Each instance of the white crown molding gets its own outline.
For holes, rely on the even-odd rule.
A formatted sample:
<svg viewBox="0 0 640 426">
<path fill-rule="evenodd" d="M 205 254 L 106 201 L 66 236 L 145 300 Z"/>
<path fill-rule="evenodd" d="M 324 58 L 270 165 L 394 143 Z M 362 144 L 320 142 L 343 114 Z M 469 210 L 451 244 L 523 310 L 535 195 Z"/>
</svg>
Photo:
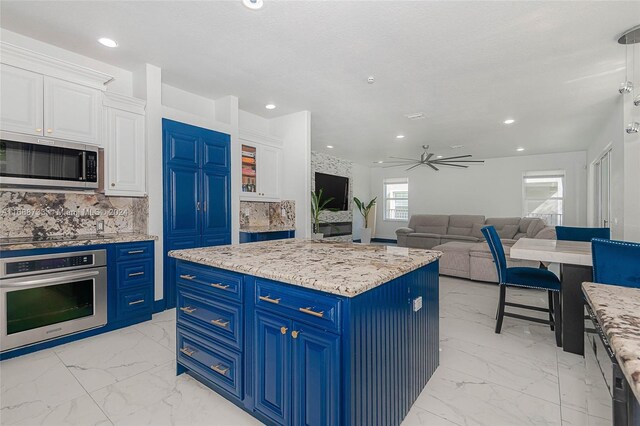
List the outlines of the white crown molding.
<svg viewBox="0 0 640 426">
<path fill-rule="evenodd" d="M 243 129 L 239 129 L 239 139 L 257 143 L 271 145 L 277 147 L 283 147 L 283 140 L 279 138 L 249 130 Z"/>
<path fill-rule="evenodd" d="M 126 96 L 119 94 L 105 91 L 103 94 L 103 106 L 122 110 L 138 114 L 144 115 L 145 113 L 146 101 L 131 97 Z"/>
<path fill-rule="evenodd" d="M 0 62 L 12 66 L 79 84 L 96 88 L 101 90 L 105 90 L 105 84 L 113 80 L 112 76 L 92 69 L 77 65 L 42 54 L 8 43 L 0 41 Z"/>
</svg>

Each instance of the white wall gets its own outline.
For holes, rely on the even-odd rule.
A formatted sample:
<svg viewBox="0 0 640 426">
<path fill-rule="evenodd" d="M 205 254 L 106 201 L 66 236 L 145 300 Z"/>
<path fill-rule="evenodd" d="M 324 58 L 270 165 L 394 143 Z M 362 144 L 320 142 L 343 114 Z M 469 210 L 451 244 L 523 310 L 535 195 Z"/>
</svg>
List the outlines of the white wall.
<svg viewBox="0 0 640 426">
<path fill-rule="evenodd" d="M 628 134 L 625 131 L 624 136 L 624 240 L 631 241 L 640 242 L 640 133 Z M 633 105 L 632 98 L 632 94 L 625 94 L 623 110 L 624 119 L 623 123 L 625 127 L 632 122 L 640 122 L 640 108 Z M 636 45 L 636 49 L 640 49 Z"/>
<path fill-rule="evenodd" d="M 587 226 L 599 227 L 596 211 L 596 201 L 595 197 L 596 185 L 594 164 L 607 150 L 611 149 L 610 157 L 611 165 L 611 194 L 610 226 L 613 239 L 622 239 L 624 231 L 624 136 L 623 113 L 623 97 L 617 98 L 615 103 L 598 134 L 594 136 L 594 140 L 587 152 L 588 178 Z"/>
<path fill-rule="evenodd" d="M 425 168 L 418 168 L 406 173 L 403 168 L 371 168 L 371 196 L 378 196 L 377 225 L 375 237 L 396 239 L 395 230 L 400 227 L 407 226 L 407 222 L 383 221 L 383 182 L 384 178 L 409 177 L 409 214 L 480 214 L 489 217 L 509 217 L 522 216 L 522 183 L 523 173 L 527 171 L 566 170 L 566 193 L 564 213 L 564 224 L 571 226 L 584 226 L 586 222 L 586 151 L 567 153 L 510 157 L 489 159 L 485 161 L 484 165 L 474 166 L 464 170 L 443 168 L 438 172 Z"/>
</svg>

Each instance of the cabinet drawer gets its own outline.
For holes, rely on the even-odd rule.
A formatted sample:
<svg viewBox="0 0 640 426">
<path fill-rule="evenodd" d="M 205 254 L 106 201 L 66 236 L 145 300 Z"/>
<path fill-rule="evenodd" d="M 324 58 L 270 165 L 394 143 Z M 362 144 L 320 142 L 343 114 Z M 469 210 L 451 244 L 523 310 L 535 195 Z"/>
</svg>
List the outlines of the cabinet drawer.
<svg viewBox="0 0 640 426">
<path fill-rule="evenodd" d="M 240 305 L 223 301 L 219 302 L 184 291 L 183 287 L 179 287 L 178 293 L 177 310 L 177 318 L 178 324 L 189 327 L 214 339 L 238 350 L 242 349 L 242 309 Z"/>
<path fill-rule="evenodd" d="M 239 398 L 242 398 L 242 366 L 240 353 L 218 346 L 195 335 L 180 327 L 177 327 L 177 361 L 188 368 L 219 386 L 225 390 Z"/>
<path fill-rule="evenodd" d="M 127 262 L 119 262 L 117 266 L 118 288 L 124 288 L 142 285 L 148 282 L 152 281 L 153 273 L 153 263 L 152 259 L 145 259 L 147 260 L 142 260 Z"/>
<path fill-rule="evenodd" d="M 153 255 L 153 242 L 149 241 L 145 241 L 145 242 L 118 244 L 116 248 L 116 258 L 118 261 L 135 260 L 133 259 L 152 257 Z"/>
<path fill-rule="evenodd" d="M 216 295 L 238 301 L 242 301 L 242 277 L 241 275 L 206 267 L 201 267 L 191 263 L 179 262 L 176 268 L 177 278 L 177 283 Z"/>
<path fill-rule="evenodd" d="M 119 319 L 123 319 L 146 314 L 151 315 L 153 310 L 153 289 L 151 284 L 146 286 L 128 290 L 123 290 L 118 292 L 117 314 Z"/>
<path fill-rule="evenodd" d="M 291 318 L 306 322 L 322 328 L 339 332 L 340 326 L 340 311 L 341 303 L 339 299 L 306 290 L 294 288 L 262 279 L 256 278 L 255 306 L 267 310 L 286 315 Z"/>
</svg>

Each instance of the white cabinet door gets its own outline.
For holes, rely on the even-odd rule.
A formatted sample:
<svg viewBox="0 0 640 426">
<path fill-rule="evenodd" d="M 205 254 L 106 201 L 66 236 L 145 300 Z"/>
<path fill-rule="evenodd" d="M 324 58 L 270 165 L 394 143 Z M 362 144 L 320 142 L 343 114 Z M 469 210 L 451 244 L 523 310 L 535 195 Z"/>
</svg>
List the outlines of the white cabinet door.
<svg viewBox="0 0 640 426">
<path fill-rule="evenodd" d="M 99 145 L 101 144 L 100 137 L 101 91 L 88 87 L 45 76 L 44 81 L 44 135 L 59 138 Z"/>
<path fill-rule="evenodd" d="M 113 108 L 106 108 L 105 155 L 105 171 L 104 186 L 106 195 L 144 196 L 146 192 L 145 121 L 144 115 L 134 113 Z"/>
<path fill-rule="evenodd" d="M 262 197 L 275 200 L 279 200 L 280 196 L 281 154 L 281 149 L 265 145 L 258 148 L 258 157 L 259 161 L 257 162 L 258 184 L 258 190 Z"/>
<path fill-rule="evenodd" d="M 43 75 L 6 65 L 1 65 L 0 70 L 0 129 L 7 131 L 36 135 L 43 135 Z"/>
</svg>

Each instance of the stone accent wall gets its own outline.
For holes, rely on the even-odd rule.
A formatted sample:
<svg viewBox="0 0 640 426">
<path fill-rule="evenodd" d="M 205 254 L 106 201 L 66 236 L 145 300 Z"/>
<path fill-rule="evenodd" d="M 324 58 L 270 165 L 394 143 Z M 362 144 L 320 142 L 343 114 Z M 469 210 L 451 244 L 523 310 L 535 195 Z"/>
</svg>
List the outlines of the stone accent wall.
<svg viewBox="0 0 640 426">
<path fill-rule="evenodd" d="M 321 215 L 321 219 L 326 222 L 349 222 L 353 220 L 353 216 L 352 212 L 353 206 L 353 185 L 352 162 L 347 160 L 332 156 L 323 153 L 311 151 L 311 189 L 315 192 L 315 174 L 316 172 L 345 177 L 349 179 L 349 190 L 348 198 L 349 202 L 347 211 L 329 212 L 325 212 Z M 344 236 L 343 240 L 351 241 L 349 236 Z"/>
<path fill-rule="evenodd" d="M 240 201 L 240 228 L 251 226 L 288 226 L 295 227 L 295 201 L 289 200 L 285 200 L 278 202 L 264 202 Z"/>
<path fill-rule="evenodd" d="M 96 193 L 51 193 L 12 191 L 0 191 L 0 237 L 41 237 L 59 235 L 69 236 L 96 234 L 98 220 L 104 220 L 104 233 L 147 233 L 148 213 L 148 198 L 118 197 L 111 197 Z"/>
</svg>

